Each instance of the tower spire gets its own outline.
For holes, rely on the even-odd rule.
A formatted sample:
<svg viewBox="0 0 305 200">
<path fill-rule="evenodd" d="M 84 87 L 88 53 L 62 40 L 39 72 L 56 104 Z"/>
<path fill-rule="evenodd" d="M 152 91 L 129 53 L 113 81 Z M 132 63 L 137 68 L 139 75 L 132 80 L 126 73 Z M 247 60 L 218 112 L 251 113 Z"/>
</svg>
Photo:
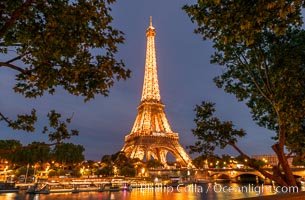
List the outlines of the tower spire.
<svg viewBox="0 0 305 200">
<path fill-rule="evenodd" d="M 157 67 L 156 57 L 155 42 L 155 37 L 156 33 L 155 29 L 152 25 L 152 17 L 150 17 L 150 24 L 146 31 L 147 43 L 146 53 L 145 70 L 143 88 L 142 93 L 141 102 L 146 101 L 155 101 L 160 102 L 161 100 L 159 86 L 158 82 Z"/>
<path fill-rule="evenodd" d="M 131 131 L 128 135 L 125 136 L 125 144 L 121 151 L 125 152 L 126 157 L 142 159 L 146 158 L 147 161 L 152 158 L 159 160 L 164 166 L 167 166 L 167 154 L 170 152 L 183 167 L 192 167 L 192 161 L 179 142 L 179 134 L 172 131 L 164 110 L 164 104 L 161 103 L 157 72 L 156 53 L 154 40 L 156 33 L 155 29 L 152 25 L 152 19 L 150 16 L 150 23 L 146 32 L 147 42 L 146 55 L 144 79 L 141 102 L 137 109 L 138 109 L 138 113 Z"/>
<path fill-rule="evenodd" d="M 152 16 L 150 16 L 150 27 L 152 27 Z"/>
</svg>

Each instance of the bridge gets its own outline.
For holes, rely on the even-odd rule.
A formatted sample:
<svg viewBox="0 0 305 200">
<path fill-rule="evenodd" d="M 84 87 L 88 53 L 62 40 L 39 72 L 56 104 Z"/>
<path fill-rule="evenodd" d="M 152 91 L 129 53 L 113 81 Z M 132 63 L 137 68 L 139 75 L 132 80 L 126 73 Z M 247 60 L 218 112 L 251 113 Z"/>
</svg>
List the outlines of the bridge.
<svg viewBox="0 0 305 200">
<path fill-rule="evenodd" d="M 251 168 L 231 168 L 221 169 L 217 168 L 197 169 L 189 169 L 185 168 L 183 169 L 152 169 L 148 170 L 148 174 L 146 175 L 153 177 L 181 177 L 186 178 L 192 180 L 221 180 L 219 179 L 226 180 L 236 180 L 240 179 L 243 175 L 246 177 L 251 177 L 252 175 L 252 179 L 268 181 L 260 172 Z M 305 178 L 305 168 L 292 168 L 293 173 L 296 178 Z M 272 174 L 272 168 L 265 168 L 265 170 Z"/>
<path fill-rule="evenodd" d="M 259 171 L 249 168 L 231 168 L 223 169 L 212 168 L 208 169 L 198 170 L 202 172 L 200 173 L 205 173 L 206 176 L 216 179 L 222 177 L 220 178 L 231 179 L 235 179 L 240 176 L 245 175 L 253 175 L 258 177 L 264 180 L 266 177 L 262 175 Z M 292 168 L 293 174 L 296 178 L 301 178 L 305 177 L 305 169 L 303 168 Z M 265 170 L 271 174 L 272 174 L 272 168 L 265 168 Z"/>
</svg>

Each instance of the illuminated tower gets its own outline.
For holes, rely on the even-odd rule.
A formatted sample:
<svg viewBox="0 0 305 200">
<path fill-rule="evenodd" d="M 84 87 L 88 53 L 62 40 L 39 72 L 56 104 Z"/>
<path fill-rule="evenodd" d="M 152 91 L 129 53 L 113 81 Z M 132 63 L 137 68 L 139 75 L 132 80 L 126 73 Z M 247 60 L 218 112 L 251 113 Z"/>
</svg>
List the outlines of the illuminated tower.
<svg viewBox="0 0 305 200">
<path fill-rule="evenodd" d="M 147 43 L 144 80 L 141 101 L 140 105 L 138 107 L 138 113 L 132 129 L 129 135 L 125 136 L 125 144 L 122 149 L 125 153 L 127 157 L 136 158 L 143 160 L 146 156 L 146 161 L 152 158 L 159 160 L 162 164 L 166 165 L 166 154 L 170 152 L 183 167 L 192 166 L 192 162 L 190 158 L 179 143 L 179 134 L 172 131 L 167 119 L 164 110 L 164 105 L 161 101 L 157 72 L 157 68 L 155 44 L 154 40 L 156 33 L 155 29 L 152 25 L 152 18 L 150 18 L 150 24 L 146 32 Z"/>
</svg>

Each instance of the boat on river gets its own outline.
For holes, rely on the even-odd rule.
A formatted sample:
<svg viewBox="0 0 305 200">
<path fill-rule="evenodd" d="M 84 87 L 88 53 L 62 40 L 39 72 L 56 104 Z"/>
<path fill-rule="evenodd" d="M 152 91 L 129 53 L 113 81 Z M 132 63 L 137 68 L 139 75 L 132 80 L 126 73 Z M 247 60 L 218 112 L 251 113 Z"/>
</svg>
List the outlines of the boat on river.
<svg viewBox="0 0 305 200">
<path fill-rule="evenodd" d="M 0 193 L 10 193 L 19 192 L 19 188 L 15 186 L 15 183 L 1 182 L 0 183 Z"/>
<path fill-rule="evenodd" d="M 38 183 L 28 189 L 26 192 L 32 194 L 40 194 L 61 193 L 65 193 L 69 192 L 73 193 L 86 192 L 107 192 L 105 191 L 114 192 L 123 190 L 127 190 L 129 191 L 132 189 L 127 184 L 121 185 L 114 184 L 110 183 L 99 184 L 84 182 L 61 182 L 63 183 L 57 182 L 47 182 L 45 183 Z"/>
</svg>

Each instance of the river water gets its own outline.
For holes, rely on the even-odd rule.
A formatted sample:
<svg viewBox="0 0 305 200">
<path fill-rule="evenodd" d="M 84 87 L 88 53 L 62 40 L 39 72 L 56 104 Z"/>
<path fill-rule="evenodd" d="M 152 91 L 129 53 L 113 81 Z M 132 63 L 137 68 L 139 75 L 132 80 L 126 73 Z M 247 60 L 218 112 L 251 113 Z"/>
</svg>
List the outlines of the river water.
<svg viewBox="0 0 305 200">
<path fill-rule="evenodd" d="M 61 193 L 41 194 L 31 195 L 24 192 L 14 193 L 8 193 L 0 194 L 0 200 L 139 200 L 137 199 L 146 200 L 195 200 L 199 199 L 210 200 L 226 200 L 261 196 L 268 195 L 272 195 L 278 193 L 290 191 L 291 192 L 298 192 L 300 189 L 292 188 L 275 188 L 269 185 L 244 184 L 230 183 L 207 183 L 205 184 L 192 184 L 185 186 L 181 185 L 177 186 L 159 186 L 154 188 L 149 186 L 144 186 L 140 188 L 133 188 L 132 191 L 106 192 L 91 192 L 69 193 Z"/>
</svg>

